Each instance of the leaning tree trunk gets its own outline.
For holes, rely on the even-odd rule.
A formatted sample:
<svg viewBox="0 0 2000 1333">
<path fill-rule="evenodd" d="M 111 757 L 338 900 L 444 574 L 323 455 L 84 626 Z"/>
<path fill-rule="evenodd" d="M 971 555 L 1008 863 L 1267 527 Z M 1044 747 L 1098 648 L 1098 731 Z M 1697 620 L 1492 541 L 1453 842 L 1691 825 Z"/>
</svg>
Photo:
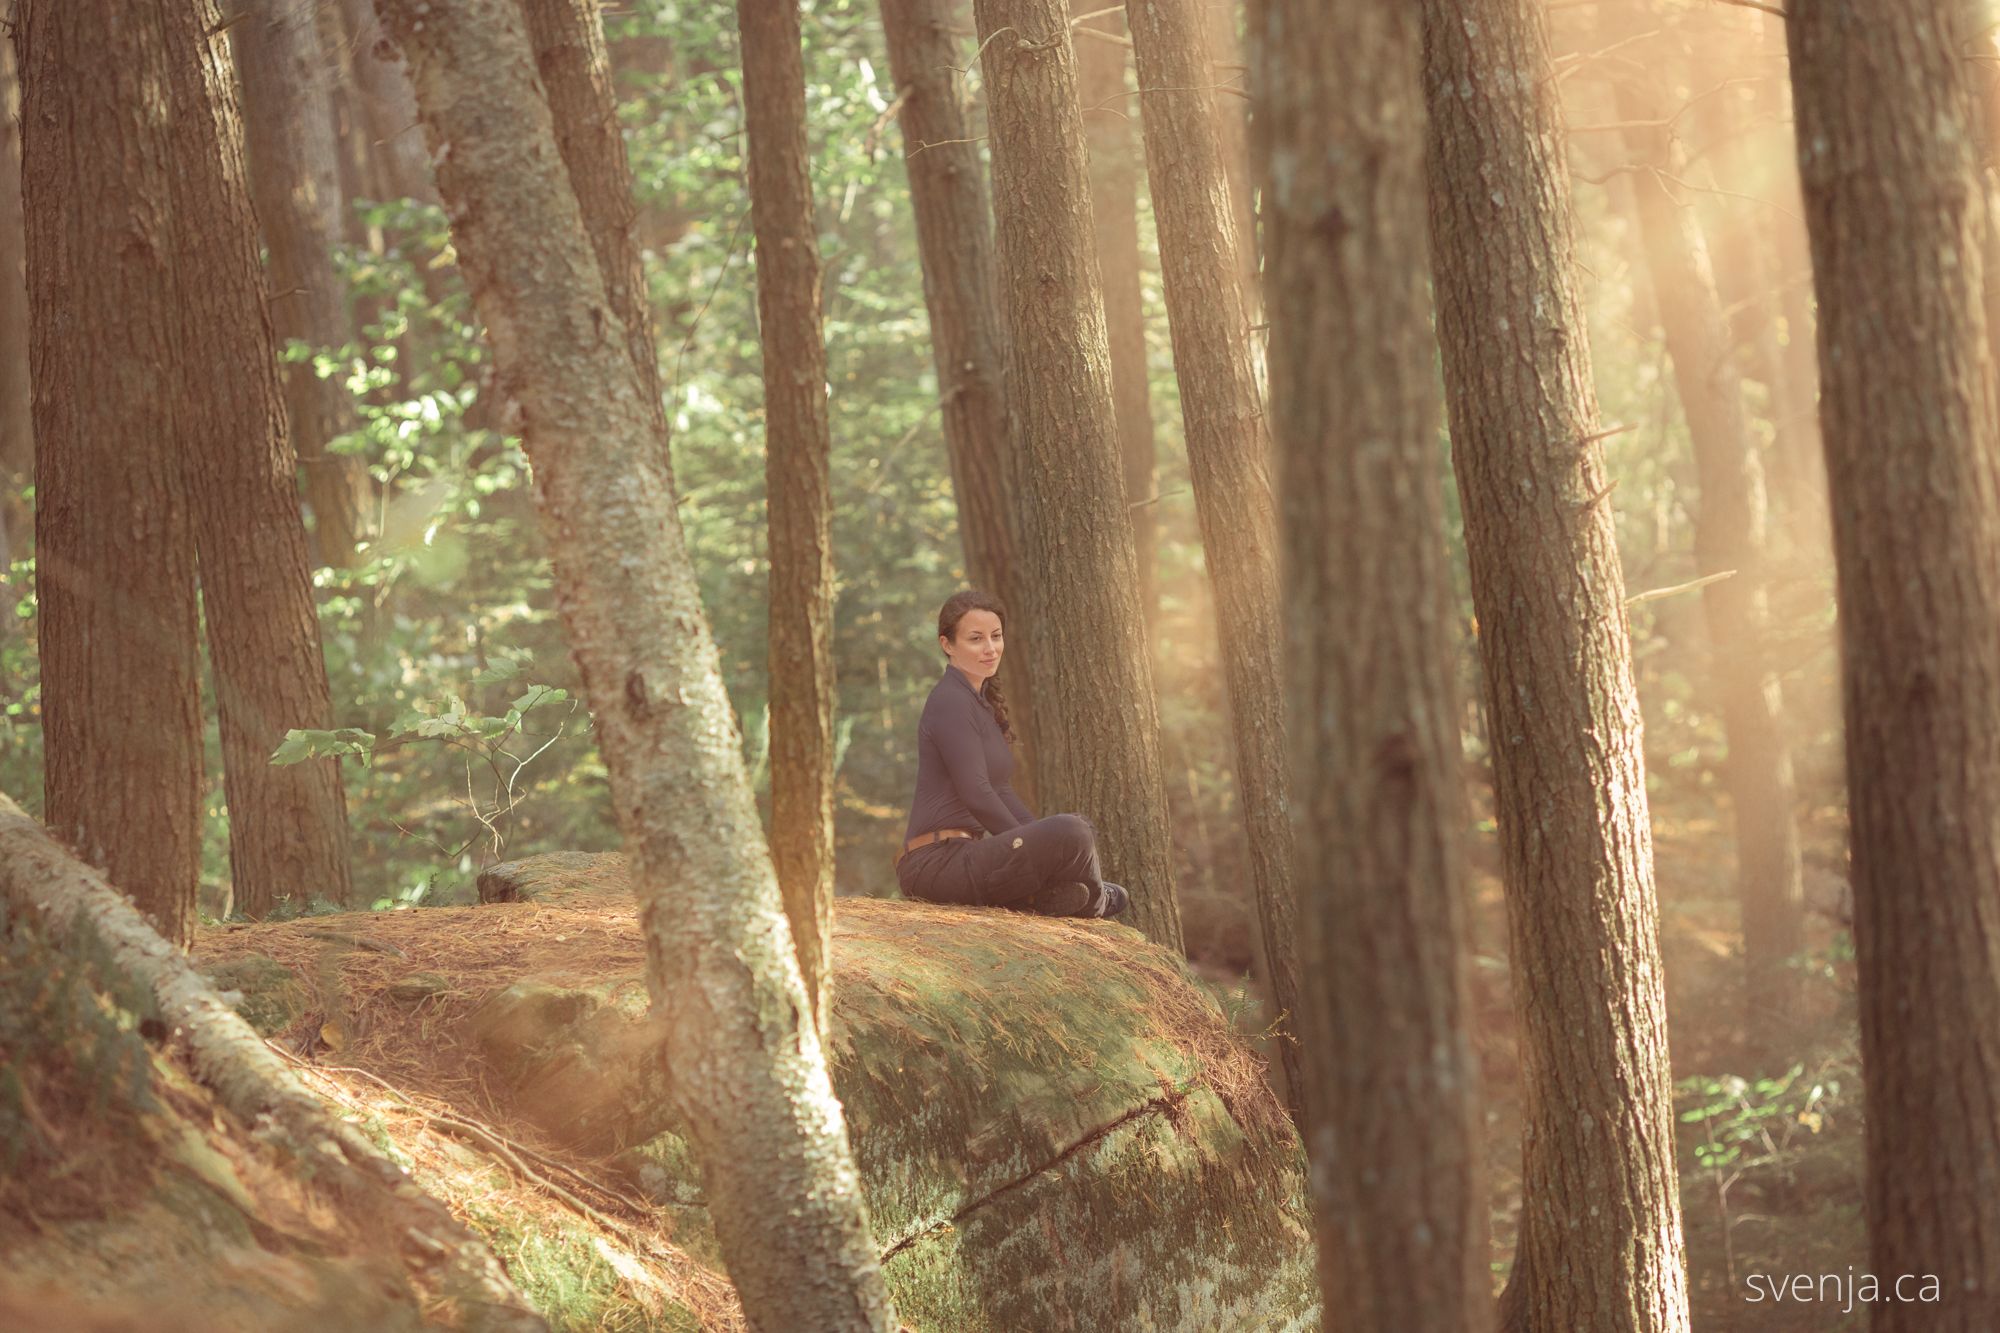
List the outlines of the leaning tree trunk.
<svg viewBox="0 0 2000 1333">
<path fill-rule="evenodd" d="M 1686 158 L 1642 45 L 1638 68 L 1613 80 L 1614 98 L 1631 159 L 1642 246 L 1695 458 L 1700 499 L 1695 521 L 1695 557 L 1700 575 L 1719 578 L 1702 591 L 1714 654 L 1714 678 L 1727 747 L 1725 774 L 1735 825 L 1738 896 L 1744 937 L 1747 1033 L 1753 1050 L 1787 1059 L 1789 1020 L 1797 1014 L 1797 975 L 1789 961 L 1804 948 L 1804 907 L 1792 756 L 1784 732 L 1781 686 L 1769 660 L 1766 537 L 1767 503 L 1763 462 L 1750 434 L 1735 351 L 1698 219 L 1670 191 L 1668 181 L 1687 177 Z M 1621 21 L 1600 23 L 1607 46 L 1651 20 L 1628 7 Z"/>
<path fill-rule="evenodd" d="M 770 561 L 769 646 L 772 854 L 816 1024 L 824 1031 L 834 865 L 832 809 L 834 672 L 832 655 L 831 448 L 816 217 L 805 132 L 805 87 L 797 0 L 739 0 L 746 130 L 765 397 L 767 528 Z"/>
<path fill-rule="evenodd" d="M 1940 1275 L 1941 1302 L 1877 1305 L 1876 1333 L 2000 1328 L 2000 971 L 2000 596 L 2000 451 L 1983 287 L 1988 219 L 1972 141 L 1968 74 L 1944 24 L 1915 25 L 1893 7 L 1839 7 L 1822 2 L 1794 4 L 1789 32 L 1799 150 L 1819 300 L 1823 422 L 1839 593 L 1856 953 L 1866 1108 L 1870 1270 L 1886 1289 L 1901 1275 Z"/>
<path fill-rule="evenodd" d="M 1110 367 L 1091 221 L 1088 172 L 1066 8 L 1059 0 L 975 0 L 988 105 L 1002 294 L 1011 354 L 1010 402 L 1020 435 L 1022 537 L 1040 636 L 1027 645 L 1043 688 L 1040 773 L 1044 811 L 1076 811 L 1096 823 L 1107 877 L 1131 889 L 1133 923 L 1154 941 L 1179 950 L 1181 930 L 1173 877 L 1171 832 L 1160 759 L 1159 728 L 1113 409 Z"/>
<path fill-rule="evenodd" d="M 1076 25 L 1076 80 L 1089 152 L 1090 203 L 1110 359 L 1115 413 L 1125 495 L 1135 542 L 1141 606 L 1150 645 L 1158 613 L 1156 480 L 1156 440 L 1149 399 L 1149 377 L 1137 208 L 1139 173 L 1132 126 L 1140 111 L 1140 99 L 1127 91 L 1123 23 L 1098 0 L 1070 0 L 1075 15 L 1096 15 Z"/>
<path fill-rule="evenodd" d="M 1436 407 L 1424 229 L 1424 138 L 1417 16 L 1399 0 L 1323 7 L 1312 0 L 1270 0 L 1266 17 L 1285 40 L 1258 52 L 1258 89 L 1266 130 L 1272 326 L 1271 391 L 1283 514 L 1287 671 L 1304 953 L 1307 1127 L 1322 1293 L 1345 1327 L 1416 1333 L 1481 1333 L 1492 1324 L 1475 1062 L 1468 1034 L 1470 933 L 1462 839 L 1465 818 L 1452 672 L 1451 593 L 1436 446 Z M 1147 69 L 1147 24 L 1135 19 L 1141 71 Z M 1164 125 L 1154 106 L 1148 137 Z"/>
<path fill-rule="evenodd" d="M 1128 0 L 1127 14 L 1141 86 L 1160 90 L 1146 99 L 1145 146 L 1188 455 L 1206 565 L 1213 592 L 1235 747 L 1236 769 L 1280 1054 L 1292 1117 L 1302 1119 L 1300 1056 L 1292 1020 L 1300 1005 L 1280 655 L 1283 632 L 1278 605 L 1276 505 L 1267 461 L 1269 449 L 1237 256 L 1238 244 L 1214 100 L 1203 84 L 1210 70 L 1199 0 Z"/>
<path fill-rule="evenodd" d="M 1009 433 L 1005 388 L 1005 354 L 997 294 L 992 222 L 985 167 L 971 131 L 958 64 L 963 49 L 951 32 L 951 5 L 945 0 L 881 0 L 883 30 L 901 105 L 900 118 L 941 401 L 943 426 L 968 573 L 974 585 L 995 594 L 1007 609 L 1011 636 L 1026 644 L 1036 637 L 1016 549 L 1017 519 L 1007 463 L 1016 447 Z M 1021 739 L 1022 760 L 1015 784 L 1031 807 L 1038 801 L 1033 780 L 1037 755 L 1033 679 L 1025 652 L 1004 679 L 1012 728 Z"/>
<path fill-rule="evenodd" d="M 724 1259 L 755 1329 L 886 1330 L 895 1327 L 838 1101 L 834 1096 L 743 762 L 741 747 L 667 477 L 666 452 L 593 257 L 580 208 L 564 176 L 515 0 L 382 0 L 382 14 L 415 62 L 417 89 L 473 300 L 520 405 L 566 630 L 582 672 L 627 847 L 636 861 L 652 1001 L 663 1022 L 662 1060 L 702 1169 Z"/>
<path fill-rule="evenodd" d="M 242 87 L 251 193 L 269 255 L 270 317 L 280 343 L 301 340 L 316 352 L 337 348 L 354 336 L 344 289 L 333 265 L 333 252 L 342 235 L 338 146 L 328 81 L 330 65 L 320 47 L 313 0 L 232 0 L 232 45 Z M 284 400 L 322 561 L 341 568 L 354 564 L 369 480 L 358 456 L 328 453 L 328 444 L 357 425 L 350 395 L 341 376 L 321 378 L 310 361 L 288 363 L 284 371 Z"/>
<path fill-rule="evenodd" d="M 180 393 L 187 410 L 176 423 L 199 560 L 203 607 L 219 712 L 236 907 L 259 918 L 281 899 L 347 901 L 351 888 L 345 800 L 336 759 L 324 758 L 278 767 L 269 761 L 290 728 L 327 728 L 331 705 L 305 536 L 250 202 L 245 188 L 240 124 L 225 58 L 216 50 L 220 21 L 208 0 L 163 8 L 172 104 L 173 297 L 179 317 Z"/>
<path fill-rule="evenodd" d="M 459 1326 L 501 1333 L 535 1333 L 548 1327 L 513 1284 L 490 1247 L 440 1203 L 411 1185 L 408 1171 L 299 1084 L 282 1060 L 171 943 L 147 923 L 106 877 L 79 863 L 5 795 L 0 793 L 0 917 L 24 916 L 40 924 L 56 948 L 99 955 L 110 972 L 143 988 L 158 1007 L 157 1018 L 198 1079 L 229 1112 L 339 1199 L 365 1230 L 384 1238 L 385 1250 L 407 1266 L 414 1285 L 444 1311 L 459 1310 Z"/>
<path fill-rule="evenodd" d="M 598 0 L 522 0 L 538 70 L 556 126 L 558 145 L 583 217 L 612 308 L 624 329 L 639 382 L 656 419 L 653 427 L 664 441 L 669 435 L 653 316 L 636 229 L 633 179 L 618 116 L 612 75 Z"/>
<path fill-rule="evenodd" d="M 24 0 L 16 14 L 23 94 L 23 172 L 37 491 L 38 638 L 42 688 L 45 818 L 55 836 L 124 887 L 165 938 L 181 948 L 192 942 L 200 852 L 202 764 L 194 547 L 178 450 L 178 427 L 194 412 L 175 352 L 183 340 L 173 296 L 173 149 L 157 106 L 167 76 L 167 44 L 157 22 L 125 20 L 113 0 Z"/>
<path fill-rule="evenodd" d="M 1523 1212 L 1506 1313 L 1510 1328 L 1679 1333 L 1689 1328 L 1666 1027 L 1638 703 L 1574 250 L 1573 224 L 1560 118 L 1541 7 L 1526 0 L 1424 0 L 1432 232 L 1439 332 L 1489 720 L 1524 1085 Z"/>
</svg>

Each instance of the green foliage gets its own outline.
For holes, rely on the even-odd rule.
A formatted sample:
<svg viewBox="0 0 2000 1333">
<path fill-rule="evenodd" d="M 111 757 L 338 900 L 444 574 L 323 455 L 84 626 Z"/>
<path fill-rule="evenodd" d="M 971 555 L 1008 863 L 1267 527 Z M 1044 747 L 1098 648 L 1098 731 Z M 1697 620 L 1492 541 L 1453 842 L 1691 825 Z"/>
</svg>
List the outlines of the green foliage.
<svg viewBox="0 0 2000 1333">
<path fill-rule="evenodd" d="M 1705 1138 L 1693 1148 L 1697 1164 L 1711 1171 L 1736 1173 L 1783 1162 L 1801 1135 L 1820 1134 L 1836 1111 L 1844 1111 L 1840 1071 L 1830 1066 L 1820 1068 L 1811 1079 L 1806 1079 L 1804 1065 L 1794 1064 L 1781 1076 L 1750 1078 L 1735 1075 L 1699 1076 L 1681 1080 L 1677 1087 L 1687 1105 L 1678 1116 L 1683 1123 L 1700 1126 Z"/>
</svg>

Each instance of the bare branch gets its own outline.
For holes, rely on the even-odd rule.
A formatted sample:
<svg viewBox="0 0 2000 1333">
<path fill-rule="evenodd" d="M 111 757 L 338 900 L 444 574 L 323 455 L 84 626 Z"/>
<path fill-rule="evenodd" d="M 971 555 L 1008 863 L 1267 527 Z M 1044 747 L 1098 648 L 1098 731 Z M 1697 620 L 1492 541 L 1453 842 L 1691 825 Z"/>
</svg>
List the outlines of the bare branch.
<svg viewBox="0 0 2000 1333">
<path fill-rule="evenodd" d="M 1706 586 L 1735 576 L 1738 571 L 1730 570 L 1712 574 L 1676 585 L 1644 591 L 1626 598 L 1625 605 L 1630 606 L 1645 602 L 1656 600 L 1699 589 Z"/>
</svg>

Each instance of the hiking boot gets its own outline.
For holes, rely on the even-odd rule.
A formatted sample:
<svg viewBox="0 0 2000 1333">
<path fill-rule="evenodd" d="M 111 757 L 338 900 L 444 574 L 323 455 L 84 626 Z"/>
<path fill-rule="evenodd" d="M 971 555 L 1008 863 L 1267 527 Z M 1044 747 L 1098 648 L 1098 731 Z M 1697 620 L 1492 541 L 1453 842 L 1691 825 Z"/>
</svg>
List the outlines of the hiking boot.
<svg viewBox="0 0 2000 1333">
<path fill-rule="evenodd" d="M 1090 887 L 1078 881 L 1050 886 L 1039 891 L 1027 899 L 1025 906 L 1034 913 L 1055 917 L 1069 917 L 1095 915 L 1092 909 L 1097 897 Z"/>
<path fill-rule="evenodd" d="M 1105 918 L 1120 916 L 1129 905 L 1129 894 L 1123 886 L 1107 881 L 1103 883 L 1104 897 L 1096 915 Z"/>
</svg>

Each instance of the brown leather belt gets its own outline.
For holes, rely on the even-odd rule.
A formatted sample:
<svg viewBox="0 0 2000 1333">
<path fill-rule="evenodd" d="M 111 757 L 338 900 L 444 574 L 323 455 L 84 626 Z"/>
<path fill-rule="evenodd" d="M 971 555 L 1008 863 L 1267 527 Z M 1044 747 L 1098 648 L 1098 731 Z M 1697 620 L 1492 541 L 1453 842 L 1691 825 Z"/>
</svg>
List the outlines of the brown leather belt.
<svg viewBox="0 0 2000 1333">
<path fill-rule="evenodd" d="M 899 865 L 904 856 L 913 851 L 930 844 L 953 838 L 976 839 L 984 834 L 958 829 L 947 829 L 916 836 L 910 839 L 894 859 L 893 865 Z"/>
</svg>

